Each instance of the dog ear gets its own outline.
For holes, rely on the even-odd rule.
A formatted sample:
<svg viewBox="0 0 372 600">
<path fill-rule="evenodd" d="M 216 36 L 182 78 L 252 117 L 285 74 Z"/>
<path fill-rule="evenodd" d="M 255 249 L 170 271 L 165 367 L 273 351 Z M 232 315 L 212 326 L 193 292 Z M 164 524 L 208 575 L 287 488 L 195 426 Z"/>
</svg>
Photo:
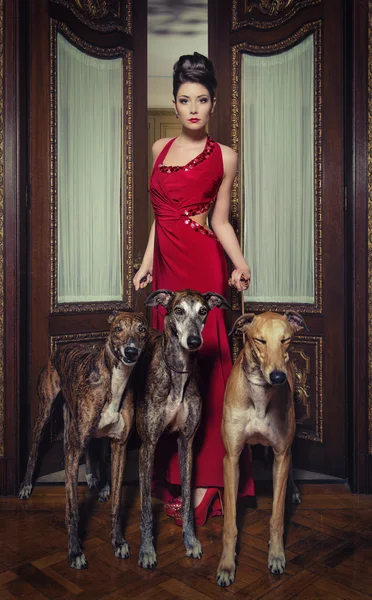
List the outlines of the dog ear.
<svg viewBox="0 0 372 600">
<path fill-rule="evenodd" d="M 203 294 L 204 297 L 208 304 L 210 309 L 212 309 L 216 307 L 223 309 L 231 309 L 231 307 L 223 296 L 214 292 L 208 292 Z"/>
<path fill-rule="evenodd" d="M 229 336 L 236 332 L 237 333 L 243 334 L 245 328 L 250 326 L 255 317 L 255 313 L 248 313 L 239 317 L 235 322 L 229 334 L 228 333 Z"/>
<path fill-rule="evenodd" d="M 112 322 L 118 314 L 118 311 L 116 310 L 114 310 L 110 315 L 108 318 L 108 322 L 111 324 Z"/>
<path fill-rule="evenodd" d="M 145 303 L 146 306 L 155 307 L 159 305 L 165 308 L 167 307 L 171 299 L 173 298 L 174 294 L 172 291 L 166 289 L 162 289 L 153 292 L 146 298 Z"/>
<path fill-rule="evenodd" d="M 302 316 L 298 313 L 294 311 L 290 310 L 285 312 L 284 316 L 286 317 L 288 321 L 296 332 L 304 328 L 309 332 L 309 330 Z"/>
</svg>

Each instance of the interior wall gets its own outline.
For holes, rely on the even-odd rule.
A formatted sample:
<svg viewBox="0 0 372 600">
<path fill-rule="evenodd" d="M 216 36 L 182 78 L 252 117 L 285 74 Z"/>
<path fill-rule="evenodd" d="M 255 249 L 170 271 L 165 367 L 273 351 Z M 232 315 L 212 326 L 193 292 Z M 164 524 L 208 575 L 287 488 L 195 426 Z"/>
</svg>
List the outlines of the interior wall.
<svg viewBox="0 0 372 600">
<path fill-rule="evenodd" d="M 180 0 L 176 3 L 172 0 L 148 0 L 148 108 L 172 108 L 172 79 L 173 65 L 182 54 L 191 54 L 196 51 L 204 55 L 208 55 L 208 0 Z"/>
</svg>

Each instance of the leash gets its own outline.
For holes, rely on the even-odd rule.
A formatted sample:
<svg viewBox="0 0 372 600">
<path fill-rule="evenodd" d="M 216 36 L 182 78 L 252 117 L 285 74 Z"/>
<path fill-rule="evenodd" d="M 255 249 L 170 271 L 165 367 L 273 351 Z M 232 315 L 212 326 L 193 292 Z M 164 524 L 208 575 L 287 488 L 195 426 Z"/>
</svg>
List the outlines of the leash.
<svg viewBox="0 0 372 600">
<path fill-rule="evenodd" d="M 138 288 L 134 305 L 133 312 L 136 312 L 137 310 L 138 305 L 140 297 L 144 288 Z M 145 283 L 149 274 L 150 276 L 151 274 L 149 271 L 145 276 L 141 278 L 140 283 Z"/>
<path fill-rule="evenodd" d="M 194 363 L 192 366 L 191 370 L 182 371 L 176 369 L 169 364 L 166 358 L 164 345 L 163 338 L 161 346 L 162 348 L 162 354 L 164 362 L 168 369 L 179 374 L 186 374 L 190 375 L 193 372 L 194 368 L 195 360 Z"/>
<path fill-rule="evenodd" d="M 245 313 L 244 294 L 245 289 L 240 292 L 241 298 L 241 315 L 242 317 Z M 231 287 L 236 287 L 234 286 L 233 286 L 231 278 L 229 278 L 228 281 L 228 285 Z M 242 276 L 241 275 L 240 281 L 246 281 L 246 279 Z M 243 332 L 243 346 L 245 342 L 245 335 Z"/>
</svg>

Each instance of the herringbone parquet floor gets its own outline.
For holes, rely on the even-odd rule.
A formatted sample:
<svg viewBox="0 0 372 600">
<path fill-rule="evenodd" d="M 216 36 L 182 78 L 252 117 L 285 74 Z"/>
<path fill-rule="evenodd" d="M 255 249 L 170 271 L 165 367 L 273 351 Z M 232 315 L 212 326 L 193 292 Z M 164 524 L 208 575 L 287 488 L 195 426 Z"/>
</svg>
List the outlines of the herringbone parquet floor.
<svg viewBox="0 0 372 600">
<path fill-rule="evenodd" d="M 260 599 L 271 600 L 302 599 L 341 599 L 359 600 L 372 597 L 372 496 L 353 496 L 345 484 L 305 484 L 301 486 L 302 504 L 294 508 L 287 522 L 286 545 L 287 567 L 283 576 L 272 576 L 267 569 L 267 546 L 272 493 L 257 485 L 257 506 L 253 508 L 244 507 L 239 510 L 240 535 L 237 576 L 234 584 L 227 589 L 221 589 L 214 583 L 221 550 L 222 517 L 210 519 L 204 527 L 198 528 L 197 535 L 203 546 L 204 554 L 201 561 L 185 558 L 181 530 L 164 514 L 162 502 L 154 500 L 155 536 L 158 555 L 158 567 L 153 573 L 137 567 L 139 543 L 139 508 L 138 487 L 129 486 L 123 488 L 125 517 L 124 528 L 132 553 L 129 559 L 123 560 L 114 557 L 109 538 L 110 527 L 109 504 L 100 504 L 84 485 L 79 487 L 81 522 L 85 553 L 89 562 L 89 570 L 79 572 L 70 568 L 66 560 L 67 542 L 64 521 L 64 486 L 36 487 L 29 502 L 12 497 L 0 498 L 0 600 L 24 598 L 31 600 L 60 599 L 103 600 L 157 600 Z"/>
</svg>

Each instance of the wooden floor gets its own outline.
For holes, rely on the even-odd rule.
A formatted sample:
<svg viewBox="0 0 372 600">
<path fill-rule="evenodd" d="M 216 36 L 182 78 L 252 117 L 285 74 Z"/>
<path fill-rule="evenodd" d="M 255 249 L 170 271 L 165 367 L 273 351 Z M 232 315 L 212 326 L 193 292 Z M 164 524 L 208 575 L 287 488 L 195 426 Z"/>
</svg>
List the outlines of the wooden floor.
<svg viewBox="0 0 372 600">
<path fill-rule="evenodd" d="M 165 514 L 161 502 L 154 500 L 155 534 L 159 565 L 155 571 L 145 571 L 137 566 L 139 543 L 139 522 L 138 489 L 134 486 L 123 487 L 125 511 L 124 531 L 132 553 L 128 560 L 114 558 L 110 542 L 109 504 L 100 504 L 84 485 L 79 487 L 81 521 L 85 552 L 89 565 L 88 570 L 79 572 L 69 567 L 66 558 L 67 541 L 64 523 L 64 488 L 60 486 L 36 487 L 30 501 L 21 501 L 15 498 L 0 498 L 0 600 L 24 598 L 31 600 L 76 598 L 89 600 L 102 599 L 170 600 L 178 598 L 188 600 L 228 599 L 237 600 L 262 598 L 280 600 L 292 598 L 305 599 L 353 599 L 372 598 L 372 496 L 353 496 L 345 484 L 305 484 L 300 487 L 303 503 L 294 509 L 287 524 L 286 545 L 287 566 L 283 576 L 272 576 L 267 569 L 267 547 L 271 501 L 271 494 L 258 486 L 256 508 L 242 508 L 239 513 L 240 535 L 237 576 L 234 584 L 227 589 L 221 589 L 214 583 L 221 550 L 222 517 L 210 519 L 204 527 L 198 528 L 197 535 L 203 545 L 204 555 L 200 561 L 185 557 L 181 531 Z"/>
</svg>

